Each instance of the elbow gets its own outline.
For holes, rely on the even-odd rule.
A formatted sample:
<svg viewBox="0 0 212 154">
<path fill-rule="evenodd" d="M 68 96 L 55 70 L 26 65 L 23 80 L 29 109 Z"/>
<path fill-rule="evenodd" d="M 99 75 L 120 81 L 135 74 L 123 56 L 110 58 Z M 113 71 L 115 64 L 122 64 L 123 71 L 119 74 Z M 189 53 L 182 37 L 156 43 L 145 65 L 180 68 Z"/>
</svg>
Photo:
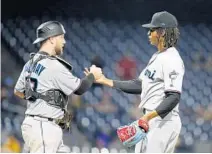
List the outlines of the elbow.
<svg viewBox="0 0 212 154">
<path fill-rule="evenodd" d="M 24 99 L 25 96 L 23 95 L 25 94 L 16 90 L 14 90 L 14 95 L 15 95 L 20 98 Z"/>
<path fill-rule="evenodd" d="M 18 92 L 15 88 L 14 91 L 14 95 L 18 96 L 17 92 L 18 94 Z"/>
<path fill-rule="evenodd" d="M 85 93 L 81 91 L 80 91 L 75 91 L 74 94 L 79 95 L 81 95 Z"/>
</svg>

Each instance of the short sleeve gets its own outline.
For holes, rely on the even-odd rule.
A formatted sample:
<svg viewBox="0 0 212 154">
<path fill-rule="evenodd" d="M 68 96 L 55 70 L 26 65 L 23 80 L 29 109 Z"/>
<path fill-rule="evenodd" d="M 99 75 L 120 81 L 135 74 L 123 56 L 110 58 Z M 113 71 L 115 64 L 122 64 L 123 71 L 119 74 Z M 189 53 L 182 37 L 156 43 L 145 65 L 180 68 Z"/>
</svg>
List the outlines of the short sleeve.
<svg viewBox="0 0 212 154">
<path fill-rule="evenodd" d="M 15 90 L 19 91 L 20 92 L 24 92 L 25 88 L 25 79 L 28 68 L 28 63 L 26 63 L 22 70 L 22 71 L 15 86 Z"/>
<path fill-rule="evenodd" d="M 138 79 L 141 80 L 143 79 L 144 70 L 146 69 L 142 70 L 142 71 L 139 76 Z"/>
<path fill-rule="evenodd" d="M 164 63 L 163 64 L 163 74 L 165 87 L 165 91 L 175 91 L 181 93 L 182 91 L 182 86 L 184 75 L 185 70 L 184 69 L 184 64 L 181 62 L 177 62 L 169 60 Z"/>
<path fill-rule="evenodd" d="M 56 71 L 53 76 L 53 81 L 56 89 L 59 89 L 67 95 L 69 95 L 73 93 L 73 92 L 77 90 L 81 83 L 81 80 L 75 76 L 67 69 L 61 69 L 63 70 Z"/>
</svg>

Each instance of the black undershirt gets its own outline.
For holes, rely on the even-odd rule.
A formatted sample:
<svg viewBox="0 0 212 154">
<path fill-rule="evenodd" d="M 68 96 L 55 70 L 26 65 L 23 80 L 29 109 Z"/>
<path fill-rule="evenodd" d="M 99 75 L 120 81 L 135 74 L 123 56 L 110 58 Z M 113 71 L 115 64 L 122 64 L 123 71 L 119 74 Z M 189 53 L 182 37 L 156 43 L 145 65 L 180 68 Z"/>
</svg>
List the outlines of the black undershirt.
<svg viewBox="0 0 212 154">
<path fill-rule="evenodd" d="M 114 88 L 118 89 L 124 92 L 132 94 L 141 94 L 142 90 L 141 86 L 142 84 L 141 80 L 137 79 L 133 79 L 135 80 L 121 81 L 114 80 L 113 82 Z"/>
<path fill-rule="evenodd" d="M 82 79 L 81 80 L 81 84 L 78 89 L 73 93 L 77 95 L 82 95 L 84 93 L 91 87 L 94 82 L 95 79 L 93 74 L 92 73 Z"/>
<path fill-rule="evenodd" d="M 165 97 L 163 101 L 156 109 L 156 111 L 161 118 L 163 118 L 170 112 L 171 112 L 174 107 L 179 103 L 180 99 L 180 93 L 176 92 L 168 91 L 170 92 L 165 92 Z M 114 80 L 113 83 L 114 86 L 113 87 L 127 93 L 134 94 L 141 94 L 142 90 L 142 81 L 138 79 L 133 79 L 135 80 L 124 81 L 120 81 Z"/>
</svg>

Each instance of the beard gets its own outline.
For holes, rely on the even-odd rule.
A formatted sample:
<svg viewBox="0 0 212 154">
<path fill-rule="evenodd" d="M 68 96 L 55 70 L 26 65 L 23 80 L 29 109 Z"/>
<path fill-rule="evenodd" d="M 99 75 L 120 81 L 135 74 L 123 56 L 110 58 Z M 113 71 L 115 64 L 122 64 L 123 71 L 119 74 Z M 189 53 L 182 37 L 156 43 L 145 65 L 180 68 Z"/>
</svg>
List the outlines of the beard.
<svg viewBox="0 0 212 154">
<path fill-rule="evenodd" d="M 56 49 L 55 51 L 57 56 L 61 56 L 63 53 L 63 48 L 59 48 L 61 49 Z"/>
</svg>

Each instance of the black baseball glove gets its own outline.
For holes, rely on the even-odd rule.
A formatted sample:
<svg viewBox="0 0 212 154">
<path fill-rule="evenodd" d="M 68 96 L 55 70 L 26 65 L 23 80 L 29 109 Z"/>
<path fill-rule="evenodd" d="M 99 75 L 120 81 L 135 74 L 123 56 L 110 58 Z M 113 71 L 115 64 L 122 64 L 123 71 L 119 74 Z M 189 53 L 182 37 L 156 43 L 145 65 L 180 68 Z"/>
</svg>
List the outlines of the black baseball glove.
<svg viewBox="0 0 212 154">
<path fill-rule="evenodd" d="M 71 124 L 71 122 L 73 118 L 72 112 L 71 114 L 69 111 L 65 111 L 64 116 L 63 118 L 56 121 L 56 122 L 62 129 L 67 130 L 65 129 L 70 130 Z"/>
</svg>

